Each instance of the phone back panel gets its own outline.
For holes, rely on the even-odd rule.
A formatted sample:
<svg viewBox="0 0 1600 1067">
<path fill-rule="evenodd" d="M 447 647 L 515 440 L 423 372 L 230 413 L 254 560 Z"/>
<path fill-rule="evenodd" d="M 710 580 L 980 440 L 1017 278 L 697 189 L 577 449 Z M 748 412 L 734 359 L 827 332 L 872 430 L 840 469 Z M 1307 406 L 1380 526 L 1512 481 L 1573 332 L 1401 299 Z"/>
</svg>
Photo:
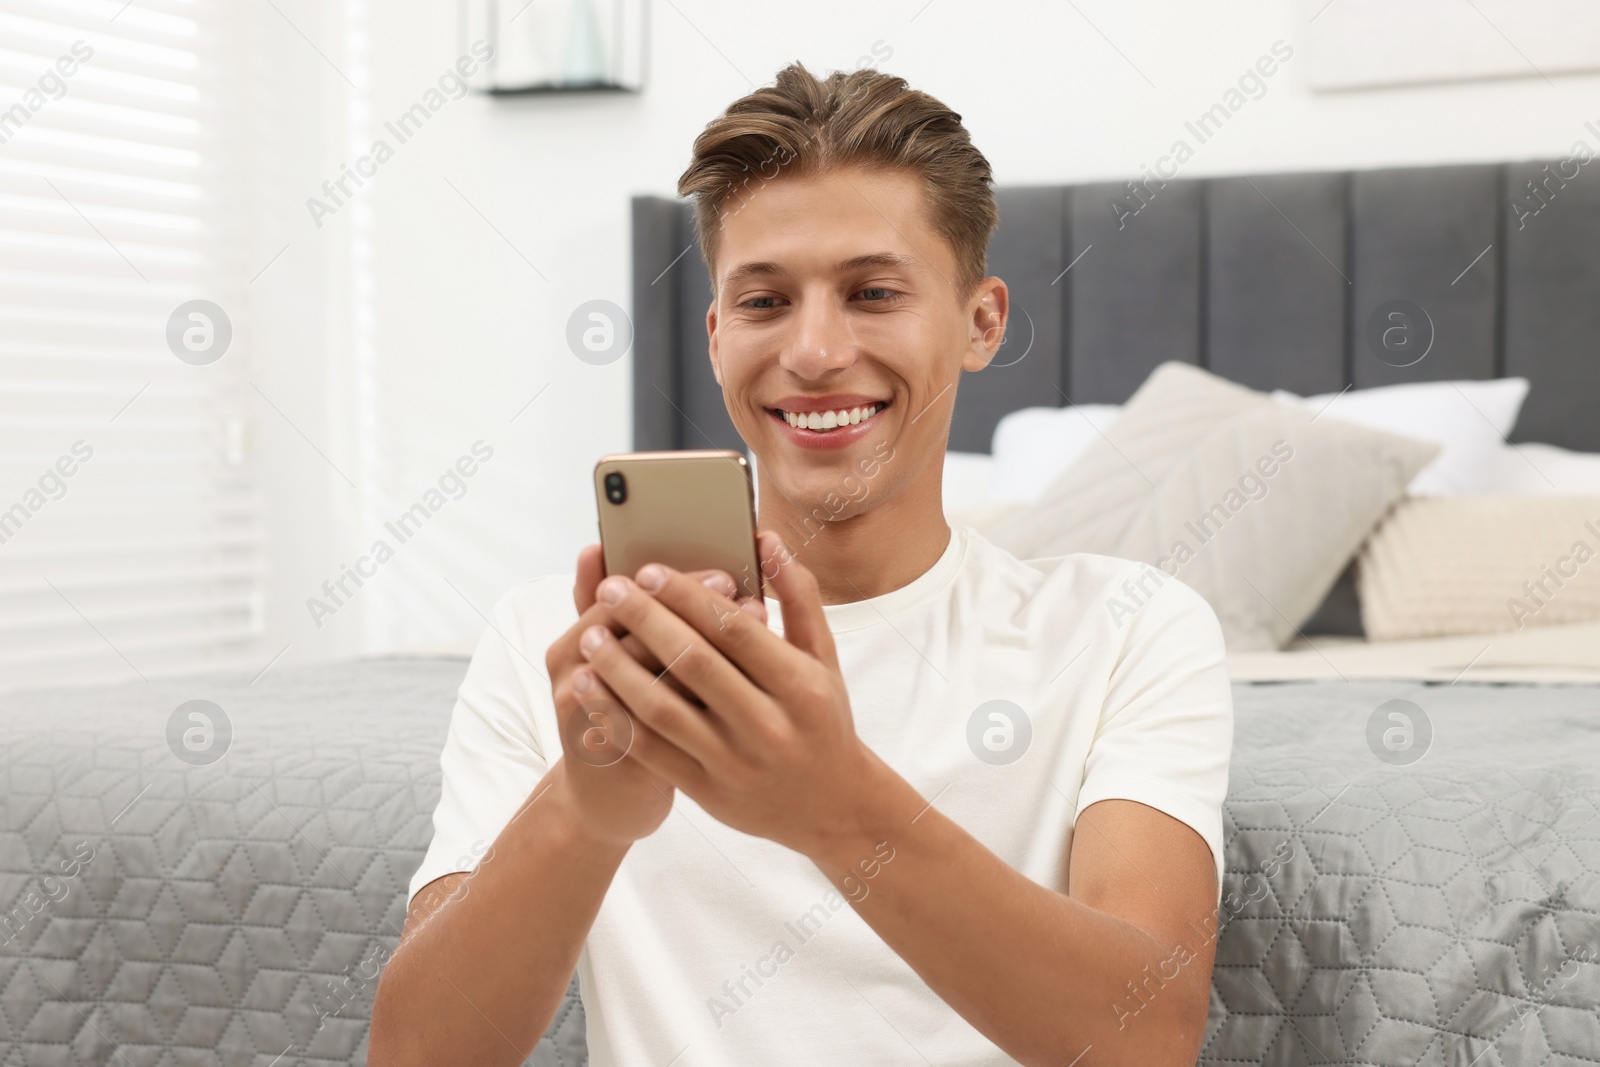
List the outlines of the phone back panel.
<svg viewBox="0 0 1600 1067">
<path fill-rule="evenodd" d="M 606 574 L 634 575 L 644 563 L 658 562 L 682 571 L 721 569 L 732 575 L 742 596 L 762 595 L 755 537 L 754 500 L 749 464 L 738 452 L 709 450 L 623 454 L 604 457 L 595 466 L 594 480 Z M 618 505 L 607 498 L 604 478 L 615 471 L 625 478 L 626 499 Z"/>
</svg>

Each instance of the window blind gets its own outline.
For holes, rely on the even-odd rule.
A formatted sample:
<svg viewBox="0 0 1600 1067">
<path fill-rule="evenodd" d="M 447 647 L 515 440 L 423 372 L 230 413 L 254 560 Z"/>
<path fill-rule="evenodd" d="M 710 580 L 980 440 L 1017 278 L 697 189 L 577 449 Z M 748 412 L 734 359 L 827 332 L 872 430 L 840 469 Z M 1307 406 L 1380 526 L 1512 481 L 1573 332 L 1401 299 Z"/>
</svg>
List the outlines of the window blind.
<svg viewBox="0 0 1600 1067">
<path fill-rule="evenodd" d="M 230 42 L 222 0 L 0 0 L 0 688 L 147 677 L 211 666 L 241 667 L 261 660 L 261 512 L 245 414 L 245 283 L 226 223 L 237 216 L 238 154 L 220 112 L 229 97 Z"/>
</svg>

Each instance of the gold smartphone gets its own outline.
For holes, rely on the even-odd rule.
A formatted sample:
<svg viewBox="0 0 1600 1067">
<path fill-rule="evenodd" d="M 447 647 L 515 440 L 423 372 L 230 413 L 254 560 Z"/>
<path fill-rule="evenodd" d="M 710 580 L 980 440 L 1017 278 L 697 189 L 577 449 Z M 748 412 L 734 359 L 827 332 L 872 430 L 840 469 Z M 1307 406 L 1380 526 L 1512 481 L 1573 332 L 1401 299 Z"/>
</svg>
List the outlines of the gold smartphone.
<svg viewBox="0 0 1600 1067">
<path fill-rule="evenodd" d="M 741 597 L 763 596 L 756 536 L 753 483 L 749 465 L 743 454 L 729 450 L 687 450 L 610 455 L 601 458 L 593 469 L 605 573 L 632 576 L 646 563 L 658 562 L 681 571 L 721 569 L 734 579 Z"/>
</svg>

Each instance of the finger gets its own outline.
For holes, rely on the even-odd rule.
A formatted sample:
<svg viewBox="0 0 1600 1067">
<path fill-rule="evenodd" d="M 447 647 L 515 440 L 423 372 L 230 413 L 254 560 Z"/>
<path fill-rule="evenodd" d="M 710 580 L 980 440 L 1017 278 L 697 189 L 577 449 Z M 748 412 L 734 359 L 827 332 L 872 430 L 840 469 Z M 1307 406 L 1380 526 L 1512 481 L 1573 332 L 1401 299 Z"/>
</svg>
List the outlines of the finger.
<svg viewBox="0 0 1600 1067">
<path fill-rule="evenodd" d="M 555 725 L 562 741 L 562 752 L 571 755 L 571 740 L 583 732 L 586 721 L 584 709 L 610 701 L 621 709 L 621 704 L 605 686 L 595 672 L 580 665 L 553 684 L 550 694 L 555 705 Z M 583 760 L 593 764 L 595 760 Z"/>
<path fill-rule="evenodd" d="M 578 667 L 566 680 L 558 684 L 553 695 L 557 716 L 558 733 L 563 756 L 587 765 L 601 768 L 615 765 L 627 754 L 638 731 L 633 718 L 594 672 L 586 667 Z"/>
<path fill-rule="evenodd" d="M 686 572 L 688 576 L 700 582 L 709 589 L 730 599 L 736 598 L 737 588 L 733 579 L 727 572 L 717 569 Z"/>
<path fill-rule="evenodd" d="M 733 623 L 749 624 L 739 632 L 760 631 L 773 649 L 783 650 L 783 644 L 745 611 L 754 601 L 733 601 L 712 594 L 686 576 L 658 563 L 640 569 L 640 576 L 652 574 L 672 584 L 674 603 L 661 600 L 622 576 L 610 576 L 598 590 L 602 599 L 620 594 L 624 597 L 611 605 L 614 615 L 666 665 L 666 669 L 687 687 L 703 705 L 721 719 L 741 751 L 754 755 L 773 739 L 773 730 L 786 716 L 760 687 L 760 681 L 727 653 L 741 651 L 742 640 L 724 638 L 720 646 L 706 635 L 725 635 Z"/>
<path fill-rule="evenodd" d="M 701 700 L 691 692 L 674 676 L 669 673 L 664 673 L 664 667 L 653 653 L 643 645 L 636 635 L 626 634 L 620 638 L 623 648 L 646 670 L 660 678 L 659 684 L 671 685 L 675 691 L 691 703 L 699 705 Z"/>
<path fill-rule="evenodd" d="M 712 595 L 686 576 L 658 563 L 640 569 L 641 580 L 657 574 L 663 581 L 652 591 L 621 576 L 609 576 L 598 589 L 600 597 L 622 593 L 612 611 L 713 712 L 725 720 L 741 749 L 753 753 L 787 717 L 769 695 L 789 697 L 802 671 L 796 669 L 797 650 L 771 631 L 757 614 L 757 600 L 733 602 Z M 688 648 L 694 653 L 674 662 Z"/>
<path fill-rule="evenodd" d="M 606 627 L 594 626 L 585 630 L 580 641 L 580 650 L 591 668 L 637 720 L 713 772 L 728 765 L 731 755 L 727 741 L 718 730 L 715 719 L 685 699 L 638 663 Z M 681 664 L 683 658 L 705 659 L 704 651 L 697 657 L 676 656 Z M 652 648 L 659 658 L 661 650 Z M 665 610 L 654 605 L 657 612 Z"/>
<path fill-rule="evenodd" d="M 785 640 L 837 670 L 838 666 L 835 645 L 823 611 L 816 578 L 793 554 L 774 531 L 762 531 L 758 538 L 763 574 L 773 595 L 779 602 Z"/>
<path fill-rule="evenodd" d="M 597 544 L 590 544 L 581 549 L 578 556 L 574 592 L 574 602 L 577 613 L 582 617 L 595 603 L 595 587 L 604 576 L 603 556 L 601 546 Z"/>
<path fill-rule="evenodd" d="M 603 559 L 600 546 L 591 544 L 580 551 L 574 590 L 575 605 L 579 607 L 579 618 L 551 650 L 552 655 L 547 658 L 547 669 L 554 672 L 558 669 L 554 664 L 563 654 L 577 658 L 577 636 L 590 625 L 605 625 L 624 641 L 624 645 L 650 672 L 660 674 L 663 665 L 638 641 L 628 639 L 626 627 L 614 617 L 607 606 L 596 602 L 595 587 L 603 577 Z M 731 600 L 736 592 L 735 582 L 724 570 L 704 570 L 690 573 L 710 590 Z M 694 699 L 675 679 L 671 679 L 674 688 L 687 698 Z M 764 605 L 759 616 L 765 620 Z"/>
<path fill-rule="evenodd" d="M 593 625 L 601 625 L 610 629 L 620 638 L 626 634 L 626 628 L 615 619 L 607 605 L 595 601 L 546 649 L 545 664 L 547 673 L 552 682 L 567 677 L 575 665 L 581 664 L 582 658 L 578 645 L 579 639 L 584 630 Z M 579 598 L 578 588 L 575 584 L 574 600 Z M 589 593 L 593 595 L 594 587 L 590 586 Z"/>
<path fill-rule="evenodd" d="M 578 554 L 574 588 L 574 602 L 577 613 L 582 617 L 595 603 L 595 587 L 605 575 L 602 545 L 592 544 L 583 547 Z M 700 581 L 713 591 L 731 598 L 737 594 L 737 587 L 732 577 L 722 570 L 710 569 L 690 572 L 691 576 Z"/>
<path fill-rule="evenodd" d="M 696 579 L 713 591 L 733 601 L 739 606 L 750 612 L 764 624 L 767 620 L 767 612 L 763 598 L 744 597 L 735 581 L 726 571 L 715 570 L 711 571 L 687 571 L 688 576 Z"/>
<path fill-rule="evenodd" d="M 633 742 L 626 757 L 672 786 L 693 797 L 710 783 L 705 770 L 698 762 L 648 727 L 636 721 Z"/>
</svg>

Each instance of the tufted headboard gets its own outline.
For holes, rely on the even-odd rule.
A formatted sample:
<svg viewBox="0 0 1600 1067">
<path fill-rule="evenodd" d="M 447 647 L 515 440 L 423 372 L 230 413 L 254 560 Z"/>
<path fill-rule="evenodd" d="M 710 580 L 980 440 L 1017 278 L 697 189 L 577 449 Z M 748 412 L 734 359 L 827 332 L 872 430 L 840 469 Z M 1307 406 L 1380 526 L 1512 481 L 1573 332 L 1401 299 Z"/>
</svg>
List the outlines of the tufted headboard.
<svg viewBox="0 0 1600 1067">
<path fill-rule="evenodd" d="M 1122 403 L 1160 362 L 1180 359 L 1257 389 L 1284 388 L 1303 395 L 1411 381 L 1524 376 L 1533 383 L 1513 438 L 1600 452 L 1600 178 L 1571 160 L 1382 170 L 996 189 L 1002 221 L 990 245 L 989 270 L 1009 283 L 1013 309 L 1009 336 L 992 366 L 959 386 L 949 448 L 986 453 L 997 420 L 1012 409 L 1042 404 Z M 687 201 L 639 196 L 633 200 L 634 438 L 635 448 L 741 447 L 708 366 L 704 318 L 711 294 Z M 1417 363 L 1374 346 L 1372 325 L 1398 300 L 1421 310 L 1410 339 L 1427 352 Z"/>
</svg>

